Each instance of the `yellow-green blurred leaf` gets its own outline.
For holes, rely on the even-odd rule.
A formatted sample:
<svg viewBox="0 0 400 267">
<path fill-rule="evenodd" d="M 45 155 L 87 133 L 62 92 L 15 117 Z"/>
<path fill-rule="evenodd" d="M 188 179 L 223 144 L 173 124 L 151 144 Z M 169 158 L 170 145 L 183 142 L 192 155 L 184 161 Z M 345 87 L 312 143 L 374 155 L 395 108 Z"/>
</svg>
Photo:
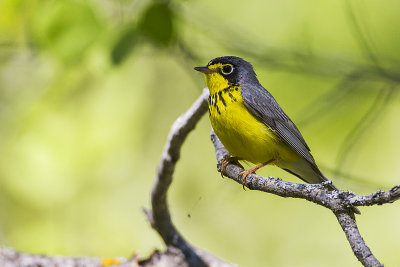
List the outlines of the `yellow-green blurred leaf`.
<svg viewBox="0 0 400 267">
<path fill-rule="evenodd" d="M 111 55 L 112 62 L 115 64 L 119 64 L 133 51 L 139 40 L 139 36 L 140 34 L 134 26 L 130 26 L 124 31 L 122 33 L 112 48 Z"/>
<path fill-rule="evenodd" d="M 101 30 L 101 22 L 94 10 L 84 3 L 73 1 L 50 1 L 42 6 L 35 15 L 32 20 L 31 34 L 34 41 L 41 51 L 48 50 L 65 63 L 70 63 L 79 59 L 84 54 L 86 50 L 96 39 L 99 35 Z"/>
<path fill-rule="evenodd" d="M 169 6 L 165 3 L 155 3 L 150 5 L 144 13 L 139 22 L 139 30 L 146 36 L 156 43 L 160 45 L 168 45 L 172 41 L 173 37 L 173 31 L 174 27 L 173 20 L 173 14 Z"/>
</svg>

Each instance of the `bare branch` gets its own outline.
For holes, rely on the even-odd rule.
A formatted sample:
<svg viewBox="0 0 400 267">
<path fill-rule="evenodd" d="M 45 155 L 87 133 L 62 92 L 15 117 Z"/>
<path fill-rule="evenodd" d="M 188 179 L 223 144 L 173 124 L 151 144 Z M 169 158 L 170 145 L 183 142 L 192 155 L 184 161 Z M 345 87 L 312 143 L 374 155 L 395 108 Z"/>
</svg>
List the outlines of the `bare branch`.
<svg viewBox="0 0 400 267">
<path fill-rule="evenodd" d="M 151 196 L 152 211 L 145 211 L 153 228 L 158 232 L 169 249 L 177 249 L 183 254 L 185 262 L 190 266 L 233 266 L 224 262 L 205 252 L 193 248 L 182 236 L 175 227 L 172 222 L 167 203 L 167 192 L 169 187 L 172 182 L 173 173 L 177 162 L 180 156 L 180 150 L 182 145 L 190 131 L 194 129 L 197 123 L 207 110 L 208 89 L 204 89 L 201 95 L 189 109 L 189 110 L 178 118 L 172 126 L 160 160 L 156 177 Z"/>
<path fill-rule="evenodd" d="M 168 247 L 166 251 L 162 252 L 156 250 L 147 258 L 141 260 L 137 254 L 128 259 L 124 257 L 110 258 L 100 258 L 81 256 L 83 257 L 57 256 L 52 256 L 26 253 L 17 251 L 11 248 L 4 247 L 0 247 L 0 267 L 36 267 L 47 266 L 68 267 L 102 267 L 107 266 L 130 267 L 146 267 L 163 266 L 186 267 L 190 266 L 186 260 L 181 250 L 173 247 Z M 199 255 L 206 259 L 209 264 L 208 266 L 223 267 L 232 267 L 234 266 L 217 260 L 213 256 L 204 252 L 199 252 Z"/>
<path fill-rule="evenodd" d="M 381 205 L 387 203 L 392 203 L 400 198 L 400 186 L 398 185 L 391 189 L 387 192 L 386 192 L 379 190 L 374 193 L 370 195 L 362 196 L 355 196 L 349 199 L 349 202 L 353 205 L 358 206 L 362 206 Z"/>
<path fill-rule="evenodd" d="M 171 183 L 175 166 L 180 156 L 180 149 L 187 136 L 207 110 L 208 89 L 204 89 L 198 100 L 191 106 L 189 110 L 178 118 L 171 128 L 168 139 L 163 151 L 151 196 L 152 211 L 145 211 L 153 228 L 159 233 L 167 246 L 167 250 L 161 253 L 156 251 L 147 259 L 139 259 L 136 255 L 130 259 L 123 258 L 105 259 L 83 257 L 79 258 L 53 256 L 35 255 L 20 252 L 7 248 L 0 248 L 0 266 L 91 266 L 95 267 L 113 264 L 120 266 L 155 266 L 155 265 L 184 267 L 195 266 L 211 266 L 232 267 L 232 264 L 225 262 L 206 252 L 192 247 L 177 230 L 172 222 L 167 203 L 167 192 Z M 251 189 L 272 193 L 283 197 L 302 198 L 328 208 L 333 211 L 347 238 L 355 255 L 364 266 L 382 266 L 369 249 L 359 232 L 355 219 L 350 207 L 359 206 L 379 205 L 393 202 L 400 198 L 400 186 L 396 186 L 387 192 L 379 191 L 367 196 L 356 196 L 353 192 L 327 191 L 325 187 L 329 182 L 318 184 L 301 184 L 286 182 L 276 178 L 259 176 L 251 173 L 247 178 L 245 185 Z M 214 146 L 218 162 L 230 155 L 212 130 L 211 137 Z M 239 174 L 243 169 L 233 164 L 228 164 L 224 172 L 225 175 L 242 184 Z"/>
<path fill-rule="evenodd" d="M 108 265 L 117 265 L 123 267 L 133 267 L 140 266 L 137 258 L 135 257 L 129 260 L 121 257 L 115 258 L 108 258 L 100 259 L 102 258 L 82 257 L 52 256 L 30 254 L 28 253 L 19 252 L 11 248 L 0 247 L 0 266 L 7 267 L 22 267 L 45 266 L 56 266 L 63 267 L 61 266 L 76 267 L 84 266 L 87 267 L 100 267 Z"/>
<path fill-rule="evenodd" d="M 387 192 L 379 191 L 367 196 L 356 196 L 353 192 L 329 191 L 325 188 L 326 183 L 318 184 L 304 184 L 292 183 L 271 177 L 264 177 L 253 174 L 247 176 L 245 185 L 250 189 L 272 193 L 279 196 L 286 197 L 306 199 L 307 200 L 328 208 L 333 211 L 346 235 L 348 240 L 355 255 L 364 266 L 383 266 L 374 256 L 363 239 L 358 230 L 353 212 L 349 208 L 353 206 L 365 206 L 369 205 L 391 203 L 400 198 L 400 186 L 396 186 Z M 211 139 L 214 145 L 217 161 L 220 162 L 224 158 L 229 157 L 229 154 L 213 131 L 211 133 Z M 231 163 L 226 168 L 223 174 L 241 184 L 243 182 L 239 173 L 244 170 L 236 165 Z M 219 164 L 217 170 L 221 171 Z"/>
<path fill-rule="evenodd" d="M 384 266 L 378 260 L 372 253 L 369 248 L 366 244 L 361 235 L 358 229 L 355 218 L 349 214 L 345 212 L 334 212 L 337 218 L 339 223 L 342 228 L 351 247 L 354 253 L 357 258 L 364 266 L 373 267 L 379 267 Z"/>
<path fill-rule="evenodd" d="M 184 239 L 173 225 L 168 208 L 167 199 L 167 192 L 172 180 L 172 176 L 177 162 L 180 156 L 180 149 L 189 132 L 193 129 L 200 118 L 206 112 L 207 108 L 206 100 L 208 96 L 208 92 L 204 89 L 202 94 L 199 98 L 186 113 L 180 116 L 174 123 L 171 128 L 168 139 L 163 151 L 157 173 L 151 196 L 152 210 L 148 212 L 148 217 L 153 228 L 160 234 L 166 245 L 180 248 L 187 259 L 193 266 L 206 266 L 202 259 L 196 254 L 193 247 Z"/>
</svg>

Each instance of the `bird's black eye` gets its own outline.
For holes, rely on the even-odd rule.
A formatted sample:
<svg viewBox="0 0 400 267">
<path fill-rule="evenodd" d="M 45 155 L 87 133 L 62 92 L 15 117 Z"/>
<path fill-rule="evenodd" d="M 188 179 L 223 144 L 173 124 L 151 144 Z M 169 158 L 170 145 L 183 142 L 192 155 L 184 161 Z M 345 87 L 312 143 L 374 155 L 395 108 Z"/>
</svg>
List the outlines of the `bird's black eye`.
<svg viewBox="0 0 400 267">
<path fill-rule="evenodd" d="M 227 64 L 223 66 L 221 70 L 222 74 L 227 75 L 231 74 L 232 73 L 234 68 L 233 67 L 231 64 Z"/>
</svg>

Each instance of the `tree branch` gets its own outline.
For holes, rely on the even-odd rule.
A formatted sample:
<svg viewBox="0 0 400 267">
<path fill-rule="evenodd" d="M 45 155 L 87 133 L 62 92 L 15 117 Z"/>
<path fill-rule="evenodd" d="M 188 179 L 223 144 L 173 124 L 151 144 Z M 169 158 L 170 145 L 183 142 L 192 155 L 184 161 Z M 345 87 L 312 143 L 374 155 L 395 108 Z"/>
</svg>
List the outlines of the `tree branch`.
<svg viewBox="0 0 400 267">
<path fill-rule="evenodd" d="M 83 257 L 79 258 L 36 255 L 18 252 L 9 248 L 0 248 L 0 266 L 109 266 L 113 264 L 120 266 L 175 266 L 179 267 L 198 266 L 211 266 L 232 267 L 232 264 L 225 262 L 206 252 L 195 248 L 188 243 L 177 230 L 172 222 L 167 203 L 167 192 L 171 183 L 176 164 L 180 156 L 180 149 L 187 136 L 207 110 L 208 89 L 204 89 L 201 95 L 185 114 L 180 116 L 175 122 L 172 127 L 162 154 L 151 196 L 152 211 L 145 211 L 153 228 L 158 232 L 167 246 L 167 250 L 161 253 L 156 251 L 147 259 L 139 260 L 136 255 L 130 259 L 121 258 L 113 259 L 104 259 Z M 325 187 L 331 181 L 320 184 L 304 184 L 292 183 L 271 177 L 265 177 L 251 174 L 247 177 L 245 185 L 250 189 L 262 191 L 285 197 L 302 198 L 332 210 L 343 230 L 357 259 L 365 266 L 383 266 L 373 255 L 360 234 L 353 214 L 349 208 L 353 206 L 362 206 L 379 205 L 396 201 L 400 198 L 400 186 L 396 186 L 387 192 L 379 190 L 370 195 L 358 196 L 351 192 L 333 191 L 327 191 Z M 212 130 L 211 137 L 218 162 L 218 171 L 221 171 L 220 161 L 230 155 Z M 228 164 L 223 174 L 241 184 L 243 182 L 238 173 L 244 170 L 234 164 Z"/>
<path fill-rule="evenodd" d="M 52 256 L 26 253 L 17 251 L 11 248 L 4 247 L 0 247 L 0 267 L 47 267 L 51 266 L 64 267 L 104 267 L 108 266 L 129 267 L 146 267 L 163 266 L 188 267 L 189 265 L 185 258 L 180 250 L 169 246 L 165 252 L 154 251 L 147 259 L 139 259 L 139 255 L 134 255 L 128 259 L 124 257 L 110 258 L 100 258 L 81 256 L 83 257 L 59 256 Z M 212 262 L 214 265 L 210 265 L 208 266 L 234 267 L 231 265 L 225 264 L 221 261 L 211 260 L 209 258 L 208 262 Z M 210 255 L 204 255 L 200 253 L 205 258 L 213 257 Z"/>
<path fill-rule="evenodd" d="M 271 177 L 264 177 L 253 174 L 247 176 L 245 184 L 249 189 L 262 191 L 274 194 L 283 197 L 299 198 L 307 200 L 330 209 L 334 213 L 346 236 L 357 259 L 365 266 L 383 266 L 374 256 L 368 247 L 360 234 L 353 214 L 349 208 L 352 206 L 365 206 L 378 204 L 379 205 L 393 202 L 400 198 L 400 186 L 396 186 L 387 192 L 379 190 L 371 195 L 363 196 L 356 196 L 353 192 L 332 191 L 328 191 L 325 187 L 328 182 L 320 184 L 304 184 L 292 183 Z M 216 156 L 218 163 L 218 171 L 221 171 L 220 161 L 230 155 L 213 131 L 211 133 L 211 139 L 214 145 Z M 223 174 L 228 177 L 241 184 L 243 183 L 241 176 L 238 174 L 244 170 L 231 162 L 226 168 Z"/>
<path fill-rule="evenodd" d="M 385 192 L 381 190 L 379 190 L 370 195 L 362 196 L 355 196 L 350 198 L 349 201 L 352 205 L 357 206 L 362 206 L 381 205 L 387 203 L 392 203 L 400 198 L 400 185 L 397 185 L 391 189 L 387 192 Z"/>
<path fill-rule="evenodd" d="M 172 180 L 173 173 L 177 162 L 179 160 L 181 147 L 187 136 L 194 128 L 199 120 L 207 110 L 207 100 L 209 93 L 206 87 L 201 95 L 185 114 L 180 116 L 174 123 L 171 128 L 166 145 L 165 146 L 160 161 L 156 177 L 151 196 L 152 211 L 146 211 L 152 226 L 161 236 L 167 247 L 177 249 L 182 252 L 185 261 L 191 266 L 233 266 L 222 261 L 207 253 L 194 248 L 186 241 L 173 225 L 169 211 L 167 201 L 167 192 Z"/>
<path fill-rule="evenodd" d="M 358 229 L 355 218 L 347 212 L 337 212 L 333 211 L 339 223 L 342 228 L 351 247 L 354 253 L 357 258 L 364 266 L 373 267 L 384 267 L 378 260 L 372 253 L 369 248 L 366 244 L 361 235 Z"/>
<path fill-rule="evenodd" d="M 17 251 L 11 248 L 0 247 L 0 266 L 5 267 L 38 267 L 42 266 L 75 267 L 95 267 L 112 266 L 126 267 L 147 266 L 145 265 L 140 265 L 138 260 L 135 256 L 128 260 L 122 257 L 114 258 L 104 258 L 80 257 L 54 256 L 38 255 L 20 252 Z"/>
</svg>

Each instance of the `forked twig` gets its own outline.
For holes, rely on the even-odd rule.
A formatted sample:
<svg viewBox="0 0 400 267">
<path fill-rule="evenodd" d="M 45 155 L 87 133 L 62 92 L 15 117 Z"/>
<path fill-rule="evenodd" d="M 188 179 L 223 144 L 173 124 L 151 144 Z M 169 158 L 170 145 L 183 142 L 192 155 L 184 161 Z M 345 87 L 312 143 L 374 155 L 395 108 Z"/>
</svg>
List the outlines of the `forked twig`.
<svg viewBox="0 0 400 267">
<path fill-rule="evenodd" d="M 271 177 L 264 177 L 254 174 L 250 174 L 246 179 L 245 184 L 249 189 L 267 192 L 283 197 L 299 198 L 307 200 L 330 209 L 334 213 L 346 236 L 357 259 L 365 266 L 383 266 L 372 253 L 363 239 L 358 229 L 355 218 L 349 207 L 354 206 L 364 206 L 379 205 L 394 202 L 400 198 L 400 186 L 395 186 L 387 192 L 379 190 L 370 195 L 362 196 L 358 196 L 351 192 L 333 191 L 327 191 L 324 184 L 304 184 L 292 183 Z M 229 154 L 213 131 L 211 133 L 211 139 L 214 145 L 217 161 L 220 162 L 224 158 L 229 156 Z M 232 163 L 224 169 L 224 175 L 242 184 L 242 177 L 238 174 L 244 170 Z M 217 170 L 221 171 L 220 166 Z"/>
<path fill-rule="evenodd" d="M 192 247 L 182 236 L 173 225 L 167 203 L 167 191 L 172 181 L 172 177 L 175 167 L 180 155 L 180 149 L 186 137 L 207 109 L 208 90 L 204 89 L 203 93 L 187 112 L 178 118 L 172 127 L 162 155 L 151 197 L 152 210 L 147 212 L 152 227 L 160 234 L 168 248 L 178 249 L 183 254 L 185 259 L 190 266 L 233 266 L 230 264 L 222 261 L 207 253 Z M 354 206 L 362 206 L 379 205 L 396 201 L 400 198 L 400 186 L 396 186 L 387 192 L 378 191 L 370 195 L 358 196 L 351 192 L 331 191 L 326 191 L 326 184 L 304 184 L 292 183 L 271 177 L 266 177 L 250 174 L 246 180 L 246 185 L 249 189 L 262 191 L 285 197 L 305 199 L 332 210 L 343 230 L 357 259 L 365 266 L 382 266 L 367 246 L 358 229 L 355 218 L 349 207 Z M 217 161 L 219 162 L 229 154 L 212 130 L 211 139 L 214 145 Z M 233 164 L 228 164 L 223 174 L 241 184 L 242 180 L 239 174 L 243 169 Z"/>
<path fill-rule="evenodd" d="M 121 258 L 119 266 L 154 266 L 154 262 L 170 266 L 184 267 L 191 266 L 232 267 L 235 266 L 223 261 L 208 253 L 192 246 L 185 240 L 175 227 L 172 222 L 167 203 L 167 192 L 172 181 L 172 177 L 175 167 L 180 155 L 180 149 L 187 136 L 207 110 L 208 89 L 204 89 L 202 94 L 189 110 L 178 118 L 173 125 L 163 152 L 151 195 L 152 211 L 145 211 L 152 226 L 161 236 L 167 247 L 166 252 L 160 253 L 156 251 L 149 259 L 144 260 L 134 259 L 128 260 Z M 394 202 L 400 198 L 400 186 L 396 186 L 386 192 L 379 190 L 370 195 L 358 196 L 351 192 L 333 191 L 325 191 L 326 184 L 300 184 L 287 182 L 273 177 L 266 177 L 250 174 L 246 180 L 246 185 L 249 189 L 262 191 L 274 194 L 279 196 L 305 199 L 332 210 L 343 230 L 357 259 L 365 266 L 383 266 L 372 253 L 361 236 L 354 217 L 348 207 L 355 206 L 362 206 L 379 205 Z M 91 259 L 81 258 L 41 256 L 17 252 L 11 249 L 0 248 L 0 265 L 16 266 L 22 261 L 29 261 L 32 265 L 38 264 L 42 266 L 43 262 L 57 262 L 56 266 L 82 266 L 80 262 L 85 261 L 91 266 L 104 266 L 100 259 Z M 215 150 L 218 163 L 225 157 L 229 156 L 228 152 L 223 146 L 213 131 L 211 137 Z M 241 184 L 242 180 L 238 175 L 243 169 L 233 164 L 228 164 L 223 174 Z"/>
</svg>

